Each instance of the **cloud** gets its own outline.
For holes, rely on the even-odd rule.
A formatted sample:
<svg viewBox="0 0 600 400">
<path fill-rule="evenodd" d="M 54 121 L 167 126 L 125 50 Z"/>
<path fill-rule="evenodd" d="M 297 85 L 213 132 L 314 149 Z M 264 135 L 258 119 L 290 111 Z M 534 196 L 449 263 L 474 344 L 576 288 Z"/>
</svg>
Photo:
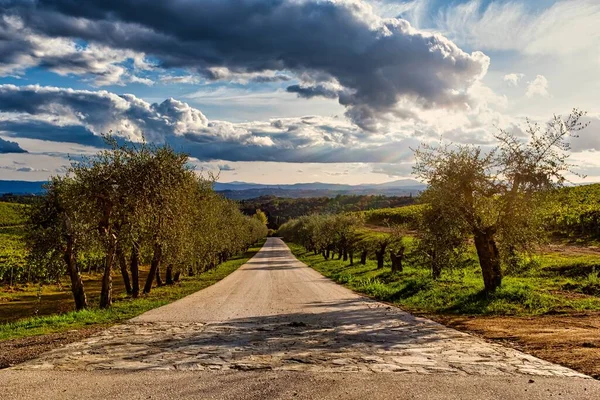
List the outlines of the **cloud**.
<svg viewBox="0 0 600 400">
<path fill-rule="evenodd" d="M 233 123 L 209 120 L 202 112 L 186 103 L 171 98 L 159 103 L 149 103 L 130 94 L 117 95 L 103 90 L 93 91 L 66 89 L 56 87 L 0 85 L 0 127 L 8 136 L 99 146 L 103 145 L 99 135 L 111 131 L 117 136 L 130 141 L 140 141 L 144 139 L 158 143 L 167 143 L 201 160 L 312 162 L 371 162 L 383 159 L 396 160 L 405 154 L 408 147 L 417 143 L 405 135 L 391 134 L 367 135 L 361 130 L 344 119 L 327 117 L 309 116 L 298 118 L 285 118 L 262 122 Z"/>
<path fill-rule="evenodd" d="M 518 73 L 512 73 L 504 76 L 503 80 L 510 86 L 515 87 L 519 86 L 520 79 L 521 80 L 524 76 L 524 74 Z"/>
<path fill-rule="evenodd" d="M 223 165 L 218 165 L 218 169 L 221 171 L 235 171 L 235 168 L 234 168 L 228 164 L 221 164 Z"/>
<path fill-rule="evenodd" d="M 19 144 L 18 143 L 6 140 L 0 137 L 0 154 L 15 153 L 26 153 L 27 151 L 21 148 Z"/>
<path fill-rule="evenodd" d="M 299 97 L 306 98 L 310 98 L 314 97 L 319 96 L 332 99 L 338 98 L 344 91 L 343 87 L 339 85 L 334 84 L 330 82 L 328 82 L 315 85 L 294 85 L 287 87 L 287 92 L 292 93 L 296 93 Z"/>
<path fill-rule="evenodd" d="M 526 94 L 527 97 L 533 97 L 537 95 L 544 97 L 549 97 L 548 87 L 549 87 L 547 78 L 542 75 L 537 75 L 533 81 L 528 82 Z"/>
<path fill-rule="evenodd" d="M 582 118 L 581 122 L 588 125 L 586 128 L 579 132 L 577 137 L 570 139 L 571 149 L 574 152 L 583 152 L 587 151 L 594 152 L 600 152 L 600 113 L 595 115 L 589 115 Z M 598 159 L 596 155 L 596 160 Z"/>
<path fill-rule="evenodd" d="M 413 159 L 411 158 L 409 162 L 391 164 L 387 163 L 374 164 L 371 173 L 384 174 L 391 178 L 400 177 L 404 177 L 411 176 L 412 172 L 413 162 L 412 164 Z"/>
<path fill-rule="evenodd" d="M 114 49 L 109 46 L 95 43 L 81 44 L 70 38 L 50 37 L 36 33 L 31 29 L 25 26 L 21 18 L 15 15 L 5 14 L 0 17 L 0 76 L 4 76 L 24 73 L 26 69 L 33 67 L 41 67 L 63 76 L 70 75 L 83 76 L 97 86 L 110 85 L 123 85 L 128 82 L 135 82 L 150 84 L 150 80 L 136 76 L 129 71 L 123 64 L 128 61 L 133 61 L 133 65 L 138 69 L 147 69 L 151 67 L 144 61 L 144 55 L 131 50 L 119 49 Z"/>
<path fill-rule="evenodd" d="M 600 47 L 600 37 L 597 32 L 600 21 L 600 3 L 596 0 L 557 0 L 544 9 L 532 7 L 525 1 L 490 1 L 472 0 L 439 9 L 436 13 L 435 25 L 444 32 L 448 32 L 452 38 L 461 43 L 485 50 L 515 50 L 531 56 L 548 55 L 568 56 L 576 53 L 589 54 L 589 49 Z"/>
<path fill-rule="evenodd" d="M 198 84 L 202 81 L 198 76 L 190 75 L 164 75 L 160 77 L 160 83 L 171 84 Z"/>
<path fill-rule="evenodd" d="M 46 41 L 54 40 L 75 39 L 121 51 L 151 56 L 161 68 L 182 68 L 193 71 L 210 79 L 286 80 L 286 70 L 300 78 L 300 85 L 292 88 L 312 91 L 311 95 L 328 93 L 315 89 L 326 83 L 340 84 L 343 89 L 338 101 L 347 108 L 347 116 L 365 129 L 374 129 L 379 116 L 405 117 L 397 108 L 399 101 L 410 101 L 425 109 L 436 108 L 463 108 L 472 100 L 468 95 L 469 88 L 486 74 L 490 59 L 481 52 L 466 53 L 444 36 L 416 29 L 403 19 L 378 17 L 367 3 L 356 0 L 334 0 L 312 1 L 282 0 L 258 1 L 219 0 L 187 1 L 153 0 L 89 1 L 75 3 L 71 0 L 41 0 L 34 2 L 4 0 L 4 12 Z M 14 48 L 15 58 L 21 54 Z"/>
<path fill-rule="evenodd" d="M 260 72 L 252 72 L 238 71 L 240 72 L 233 71 L 226 67 L 212 67 L 207 69 L 207 77 L 211 80 L 223 80 L 235 83 L 240 83 L 245 84 L 251 82 L 263 83 L 276 82 L 283 82 L 291 80 L 292 78 L 285 74 L 278 73 L 277 71 L 268 70 Z"/>
</svg>

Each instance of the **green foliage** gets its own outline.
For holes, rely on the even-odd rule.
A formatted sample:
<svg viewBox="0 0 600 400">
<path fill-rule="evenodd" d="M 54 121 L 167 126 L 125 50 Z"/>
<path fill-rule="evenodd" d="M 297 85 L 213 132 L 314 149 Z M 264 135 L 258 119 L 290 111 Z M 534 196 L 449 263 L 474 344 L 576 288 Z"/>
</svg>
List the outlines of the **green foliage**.
<svg viewBox="0 0 600 400">
<path fill-rule="evenodd" d="M 236 203 L 217 195 L 212 189 L 212 181 L 199 176 L 188 167 L 188 157 L 166 146 L 157 147 L 145 143 L 121 145 L 110 136 L 105 136 L 109 148 L 73 164 L 67 176 L 53 178 L 47 186 L 45 194 L 36 199 L 27 209 L 26 238 L 28 253 L 28 275 L 20 274 L 22 281 L 45 281 L 51 278 L 58 279 L 66 273 L 70 276 L 74 298 L 78 309 L 87 307 L 81 275 L 82 271 L 100 264 L 104 274 L 100 305 L 108 308 L 112 301 L 112 271 L 119 267 L 128 293 L 135 297 L 139 294 L 138 275 L 139 263 L 150 261 L 151 269 L 144 286 L 144 293 L 150 292 L 155 277 L 159 286 L 164 282 L 160 277 L 164 274 L 166 283 L 172 285 L 180 275 L 193 275 L 214 268 L 219 264 L 244 251 L 253 243 L 267 235 L 267 229 L 263 221 L 242 215 Z"/>
<path fill-rule="evenodd" d="M 254 213 L 253 218 L 257 219 L 259 222 L 266 226 L 268 224 L 268 220 L 267 216 L 262 210 L 258 209 L 257 208 L 255 215 Z"/>
<path fill-rule="evenodd" d="M 21 225 L 24 223 L 24 218 L 23 213 L 25 209 L 26 205 L 16 203 L 0 202 L 0 227 L 5 227 Z"/>
</svg>

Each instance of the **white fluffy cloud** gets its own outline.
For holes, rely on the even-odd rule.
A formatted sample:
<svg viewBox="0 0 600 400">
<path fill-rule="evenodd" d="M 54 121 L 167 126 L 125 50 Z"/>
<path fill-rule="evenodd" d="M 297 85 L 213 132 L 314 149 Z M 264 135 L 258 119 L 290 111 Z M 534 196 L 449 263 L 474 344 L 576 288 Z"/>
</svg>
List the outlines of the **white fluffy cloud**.
<svg viewBox="0 0 600 400">
<path fill-rule="evenodd" d="M 542 75 L 537 75 L 534 80 L 528 82 L 526 93 L 526 97 L 532 97 L 536 96 L 549 97 L 550 95 L 548 91 L 549 85 L 548 81 L 546 77 Z"/>
<path fill-rule="evenodd" d="M 511 74 L 506 74 L 503 79 L 509 86 L 515 87 L 519 86 L 520 79 L 521 80 L 524 76 L 524 74 L 518 73 L 509 73 Z"/>
</svg>

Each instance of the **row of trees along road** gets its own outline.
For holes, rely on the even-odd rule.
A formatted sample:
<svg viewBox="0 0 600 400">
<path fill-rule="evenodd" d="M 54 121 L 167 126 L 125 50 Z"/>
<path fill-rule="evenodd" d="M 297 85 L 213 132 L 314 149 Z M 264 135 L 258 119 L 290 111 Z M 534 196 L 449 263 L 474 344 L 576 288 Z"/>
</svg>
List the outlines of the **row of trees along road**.
<svg viewBox="0 0 600 400">
<path fill-rule="evenodd" d="M 566 175 L 573 172 L 568 160 L 571 140 L 588 125 L 581 122 L 584 112 L 575 109 L 566 119 L 556 115 L 545 127 L 527 121 L 525 132 L 513 133 L 501 130 L 496 134 L 497 146 L 485 149 L 477 146 L 452 144 L 422 145 L 415 152 L 416 164 L 413 170 L 416 176 L 427 183 L 428 187 L 418 200 L 423 204 L 417 230 L 413 235 L 416 240 L 413 254 L 431 269 L 433 278 L 439 279 L 442 269 L 467 262 L 467 249 L 472 242 L 475 246 L 486 292 L 493 292 L 501 285 L 503 266 L 513 266 L 520 262 L 521 255 L 531 251 L 535 245 L 545 238 L 546 231 L 540 211 L 548 195 L 567 182 Z M 374 254 L 381 269 L 386 250 L 390 250 L 393 270 L 400 271 L 405 251 L 402 228 L 395 226 L 391 234 L 377 233 L 365 234 L 360 231 L 361 223 L 350 216 L 309 216 L 290 221 L 282 226 L 279 231 L 285 238 L 303 245 L 310 251 L 321 252 L 327 259 L 329 251 L 340 248 L 341 254 L 360 252 L 363 264 L 369 253 Z"/>
<path fill-rule="evenodd" d="M 365 264 L 369 256 L 374 256 L 377 261 L 377 268 L 383 268 L 385 260 L 389 253 L 393 272 L 401 272 L 406 248 L 405 240 L 406 230 L 398 225 L 391 228 L 390 232 L 372 232 L 364 229 L 364 219 L 361 214 L 353 213 L 346 214 L 312 215 L 302 217 L 289 221 L 281 226 L 277 233 L 286 239 L 302 245 L 308 250 L 321 255 L 327 260 L 337 258 L 346 261 L 353 265 L 356 257 L 360 257 L 359 262 Z"/>
<path fill-rule="evenodd" d="M 181 273 L 193 275 L 215 267 L 236 254 L 244 251 L 267 233 L 265 223 L 258 218 L 244 216 L 239 210 L 237 204 L 218 195 L 212 189 L 212 181 L 198 176 L 188 165 L 188 157 L 168 147 L 156 147 L 144 143 L 137 145 L 119 145 L 114 138 L 106 136 L 110 148 L 79 162 L 74 162 L 66 176 L 52 178 L 46 187 L 46 193 L 27 208 L 26 239 L 29 251 L 28 261 L 41 276 L 61 276 L 68 273 L 77 311 L 88 306 L 80 267 L 93 258 L 102 260 L 103 272 L 100 307 L 109 307 L 112 302 L 112 270 L 119 267 L 127 292 L 135 298 L 140 294 L 140 264 L 150 261 L 150 271 L 141 289 L 143 293 L 150 293 L 155 279 L 158 285 L 171 284 L 179 279 Z M 165 282 L 160 275 L 164 266 Z"/>
</svg>

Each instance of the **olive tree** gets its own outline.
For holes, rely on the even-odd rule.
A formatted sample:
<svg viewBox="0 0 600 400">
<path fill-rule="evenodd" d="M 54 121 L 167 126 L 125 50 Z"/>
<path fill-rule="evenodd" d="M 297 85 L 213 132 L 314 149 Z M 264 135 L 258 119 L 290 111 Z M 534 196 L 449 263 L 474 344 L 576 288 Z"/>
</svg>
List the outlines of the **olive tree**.
<svg viewBox="0 0 600 400">
<path fill-rule="evenodd" d="M 39 265 L 41 269 L 47 272 L 54 272 L 58 277 L 65 271 L 69 275 L 76 311 L 87 307 L 88 303 L 81 274 L 77 260 L 78 256 L 90 243 L 90 233 L 91 228 L 82 217 L 83 212 L 82 208 L 83 204 L 79 201 L 77 195 L 80 191 L 75 181 L 69 178 L 53 177 L 45 187 L 46 191 L 45 195 L 37 198 L 27 209 L 25 229 L 26 233 L 25 237 L 28 249 L 28 263 L 35 265 Z"/>
<path fill-rule="evenodd" d="M 456 226 L 455 233 L 463 230 L 472 236 L 480 263 L 486 292 L 492 292 L 502 284 L 502 261 L 531 245 L 540 237 L 535 217 L 540 194 L 563 185 L 571 166 L 568 162 L 569 139 L 586 126 L 580 122 L 583 112 L 574 110 L 566 119 L 556 116 L 544 127 L 527 121 L 526 140 L 516 134 L 501 129 L 497 135 L 498 145 L 487 151 L 478 146 L 466 145 L 441 145 L 437 146 L 423 145 L 415 151 L 416 163 L 414 169 L 416 176 L 427 182 L 428 188 L 423 194 L 423 200 L 431 205 L 443 218 L 443 223 Z M 430 229 L 434 231 L 440 228 L 435 219 L 431 219 Z"/>
</svg>

